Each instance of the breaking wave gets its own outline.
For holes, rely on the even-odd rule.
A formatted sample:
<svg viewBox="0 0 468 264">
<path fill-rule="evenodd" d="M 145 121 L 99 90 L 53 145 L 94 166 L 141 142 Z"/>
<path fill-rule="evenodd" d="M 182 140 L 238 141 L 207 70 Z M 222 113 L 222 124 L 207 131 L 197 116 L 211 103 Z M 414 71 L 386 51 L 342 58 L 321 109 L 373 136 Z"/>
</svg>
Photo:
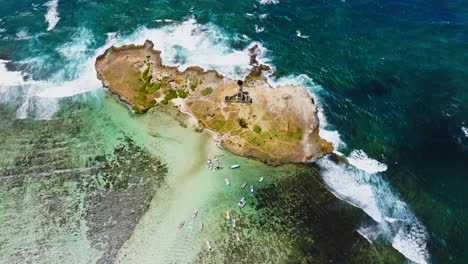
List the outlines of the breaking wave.
<svg viewBox="0 0 468 264">
<path fill-rule="evenodd" d="M 259 2 L 258 0 L 259 4 L 264 5 L 268 5 L 270 4 L 275 5 L 279 3 L 279 0 L 259 0 Z"/>
<path fill-rule="evenodd" d="M 45 20 L 48 24 L 47 30 L 50 31 L 54 29 L 60 19 L 59 14 L 57 10 L 58 6 L 58 0 L 52 0 L 44 4 L 47 6 L 47 12 L 45 15 Z"/>
<path fill-rule="evenodd" d="M 236 79 L 244 78 L 248 72 L 250 58 L 247 50 L 237 50 L 230 48 L 229 44 L 231 40 L 228 35 L 216 26 L 211 24 L 201 25 L 194 19 L 189 19 L 183 22 L 165 25 L 159 28 L 140 27 L 130 35 L 123 36 L 117 33 L 108 33 L 106 43 L 97 49 L 93 48 L 94 42 L 94 33 L 84 27 L 77 30 L 70 41 L 56 48 L 56 52 L 60 55 L 62 61 L 65 65 L 58 71 L 46 80 L 37 81 L 30 79 L 26 80 L 21 72 L 9 72 L 5 67 L 5 62 L 0 63 L 0 69 L 2 76 L 8 76 L 0 80 L 1 94 L 2 101 L 19 102 L 17 113 L 17 118 L 52 118 L 54 113 L 58 108 L 58 102 L 60 98 L 72 96 L 82 93 L 93 91 L 102 88 L 101 82 L 97 79 L 94 65 L 96 58 L 112 45 L 118 46 L 132 43 L 143 44 L 146 39 L 152 40 L 156 49 L 161 50 L 164 65 L 178 66 L 180 70 L 196 65 L 208 69 L 216 70 L 226 76 Z M 38 72 L 48 67 L 49 55 L 39 55 L 19 62 Z M 54 107 L 47 108 L 47 104 Z"/>
<path fill-rule="evenodd" d="M 298 76 L 290 76 L 270 81 L 275 86 L 289 84 L 307 86 L 317 105 L 320 124 L 320 136 L 333 144 L 335 154 L 345 157 L 349 163 L 336 163 L 328 157 L 324 157 L 317 162 L 321 169 L 321 174 L 329 189 L 339 198 L 351 204 L 364 210 L 377 224 L 363 226 L 357 231 L 370 242 L 382 237 L 391 243 L 393 247 L 411 261 L 421 264 L 427 263 L 429 259 L 429 254 L 427 250 L 427 230 L 417 218 L 409 207 L 392 189 L 381 173 L 387 170 L 387 165 L 369 157 L 363 150 L 354 150 L 347 156 L 342 153 L 347 149 L 346 143 L 342 141 L 339 132 L 333 129 L 326 118 L 319 96 L 327 92 L 304 73 Z"/>
</svg>

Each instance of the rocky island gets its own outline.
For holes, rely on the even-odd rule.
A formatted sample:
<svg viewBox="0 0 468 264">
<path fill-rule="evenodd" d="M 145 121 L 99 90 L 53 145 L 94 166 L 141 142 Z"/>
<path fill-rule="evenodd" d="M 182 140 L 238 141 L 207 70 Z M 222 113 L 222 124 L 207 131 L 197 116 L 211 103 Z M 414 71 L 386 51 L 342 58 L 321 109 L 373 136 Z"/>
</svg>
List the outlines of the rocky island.
<svg viewBox="0 0 468 264">
<path fill-rule="evenodd" d="M 272 87 L 261 73 L 269 67 L 257 63 L 255 46 L 250 49 L 252 70 L 245 80 L 233 80 L 224 76 L 213 70 L 206 71 L 198 66 L 189 67 L 181 73 L 177 68 L 163 65 L 160 52 L 153 49 L 153 43 L 148 40 L 142 45 L 129 45 L 108 48 L 96 61 L 97 74 L 103 85 L 125 102 L 137 113 L 144 113 L 152 107 L 172 104 L 178 107 L 180 111 L 191 116 L 197 128 L 211 131 L 222 146 L 234 153 L 242 156 L 256 158 L 270 165 L 277 165 L 285 163 L 297 163 L 315 160 L 332 151 L 332 144 L 319 137 L 317 110 L 315 103 L 305 87 L 292 85 Z"/>
</svg>

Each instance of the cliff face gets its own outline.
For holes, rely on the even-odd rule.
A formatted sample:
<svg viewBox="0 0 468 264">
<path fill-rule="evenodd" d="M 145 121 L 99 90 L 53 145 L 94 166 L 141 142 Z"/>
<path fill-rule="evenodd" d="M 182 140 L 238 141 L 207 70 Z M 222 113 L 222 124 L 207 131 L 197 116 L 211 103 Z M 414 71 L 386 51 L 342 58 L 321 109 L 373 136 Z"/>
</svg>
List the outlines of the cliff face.
<svg viewBox="0 0 468 264">
<path fill-rule="evenodd" d="M 96 65 L 97 74 L 103 85 L 119 96 L 120 99 L 130 104 L 135 112 L 142 113 L 157 105 L 164 105 L 170 102 L 180 107 L 182 111 L 192 116 L 198 128 L 207 128 L 215 133 L 223 146 L 235 154 L 259 159 L 271 165 L 302 162 L 318 158 L 332 151 L 332 145 L 318 136 L 318 120 L 316 107 L 306 88 L 301 86 L 281 86 L 274 89 L 260 73 L 267 67 L 262 65 L 253 67 L 252 73 L 243 81 L 243 89 L 252 99 L 252 103 L 225 102 L 225 97 L 236 95 L 239 90 L 237 81 L 227 78 L 214 71 L 205 71 L 199 67 L 189 67 L 182 73 L 176 68 L 163 65 L 159 51 L 154 50 L 152 41 L 147 41 L 141 46 L 131 45 L 110 48 L 102 55 L 97 58 Z"/>
</svg>

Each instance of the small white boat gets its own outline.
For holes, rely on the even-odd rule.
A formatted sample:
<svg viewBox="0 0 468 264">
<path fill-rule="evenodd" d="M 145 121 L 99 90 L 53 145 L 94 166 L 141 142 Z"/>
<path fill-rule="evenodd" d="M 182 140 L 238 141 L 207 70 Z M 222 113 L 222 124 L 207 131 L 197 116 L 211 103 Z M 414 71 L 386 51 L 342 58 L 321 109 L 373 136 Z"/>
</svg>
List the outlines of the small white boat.
<svg viewBox="0 0 468 264">
<path fill-rule="evenodd" d="M 212 250 L 211 244 L 210 241 L 206 241 L 206 243 L 208 250 Z"/>
<path fill-rule="evenodd" d="M 230 220 L 231 218 L 229 211 L 228 209 L 226 212 L 226 219 Z"/>
<path fill-rule="evenodd" d="M 193 220 L 197 215 L 198 213 L 198 209 L 197 211 L 196 209 L 192 215 Z"/>
<path fill-rule="evenodd" d="M 237 164 L 230 166 L 231 169 L 235 169 L 240 167 L 240 165 L 238 164 Z"/>
<path fill-rule="evenodd" d="M 246 187 L 247 183 L 247 182 L 246 180 L 243 184 L 242 182 L 241 188 L 244 189 Z"/>
<path fill-rule="evenodd" d="M 253 194 L 254 190 L 254 186 L 252 185 L 250 185 L 250 190 Z"/>
<path fill-rule="evenodd" d="M 199 230 L 202 231 L 204 226 L 203 227 L 203 223 L 201 221 L 198 226 L 199 226 Z"/>
<path fill-rule="evenodd" d="M 178 229 L 180 229 L 184 226 L 185 222 L 186 221 L 181 221 L 178 226 Z"/>
<path fill-rule="evenodd" d="M 239 232 L 236 232 L 236 241 L 241 241 Z"/>
<path fill-rule="evenodd" d="M 243 196 L 242 198 L 239 202 L 238 205 L 242 208 L 245 206 L 246 202 L 245 198 Z"/>
<path fill-rule="evenodd" d="M 232 222 L 232 227 L 235 228 L 236 226 L 236 220 L 233 219 Z"/>
<path fill-rule="evenodd" d="M 223 153 L 220 153 L 215 156 L 220 157 L 224 155 Z"/>
<path fill-rule="evenodd" d="M 226 185 L 228 185 L 229 187 L 230 183 L 229 180 L 226 176 L 225 181 Z"/>
<path fill-rule="evenodd" d="M 263 182 L 264 181 L 264 177 L 261 177 L 259 180 L 259 182 Z"/>
</svg>

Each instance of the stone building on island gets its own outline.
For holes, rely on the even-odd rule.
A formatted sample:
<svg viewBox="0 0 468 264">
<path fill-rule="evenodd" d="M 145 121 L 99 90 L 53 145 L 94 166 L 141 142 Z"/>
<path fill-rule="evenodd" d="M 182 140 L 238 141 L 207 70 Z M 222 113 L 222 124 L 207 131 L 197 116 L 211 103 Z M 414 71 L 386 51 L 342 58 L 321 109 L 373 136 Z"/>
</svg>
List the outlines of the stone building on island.
<svg viewBox="0 0 468 264">
<path fill-rule="evenodd" d="M 240 103 L 252 103 L 252 99 L 249 95 L 249 92 L 244 91 L 243 86 L 243 81 L 239 80 L 238 79 L 237 83 L 239 87 L 239 90 L 237 94 L 230 96 L 226 96 L 225 98 L 225 102 Z"/>
</svg>

